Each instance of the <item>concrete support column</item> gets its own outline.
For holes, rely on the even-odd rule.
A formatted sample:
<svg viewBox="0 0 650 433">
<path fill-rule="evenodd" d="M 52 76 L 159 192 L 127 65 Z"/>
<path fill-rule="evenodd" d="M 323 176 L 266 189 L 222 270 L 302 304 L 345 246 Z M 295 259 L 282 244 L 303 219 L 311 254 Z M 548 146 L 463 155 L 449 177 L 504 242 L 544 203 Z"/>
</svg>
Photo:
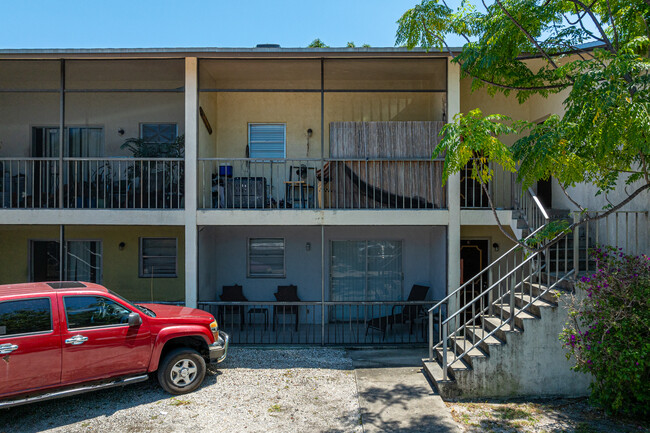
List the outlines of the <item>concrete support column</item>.
<svg viewBox="0 0 650 433">
<path fill-rule="evenodd" d="M 460 249 L 461 245 L 460 222 L 460 172 L 450 176 L 447 180 L 447 198 L 449 217 L 447 232 L 448 269 L 447 272 L 448 294 L 457 289 L 460 285 L 461 276 L 460 271 Z M 458 65 L 453 63 L 448 59 L 447 94 L 447 121 L 451 122 L 454 116 L 460 112 L 460 69 Z M 448 309 L 450 313 L 456 310 L 459 306 L 454 304 L 452 299 Z"/>
<path fill-rule="evenodd" d="M 187 57 L 185 61 L 185 165 L 184 175 L 185 179 L 184 205 L 185 249 L 185 305 L 196 309 L 198 298 L 198 238 L 197 215 L 197 166 L 198 144 L 198 71 L 197 67 L 198 62 L 196 57 Z"/>
</svg>

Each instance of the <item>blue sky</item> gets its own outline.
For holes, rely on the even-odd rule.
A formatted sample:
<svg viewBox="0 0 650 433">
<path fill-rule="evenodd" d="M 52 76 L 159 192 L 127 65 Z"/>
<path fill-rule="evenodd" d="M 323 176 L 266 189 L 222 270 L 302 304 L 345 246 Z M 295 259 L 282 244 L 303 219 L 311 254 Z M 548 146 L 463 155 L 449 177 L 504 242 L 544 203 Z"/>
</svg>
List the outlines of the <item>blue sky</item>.
<svg viewBox="0 0 650 433">
<path fill-rule="evenodd" d="M 350 40 L 360 46 L 365 42 L 374 47 L 390 47 L 395 45 L 396 20 L 420 0 L 395 0 L 259 1 L 147 0 L 0 0 L 0 13 L 4 21 L 0 27 L 0 48 L 137 48 L 160 47 L 252 47 L 259 43 L 278 43 L 285 47 L 304 47 L 318 37 L 331 46 L 344 46 Z M 450 44 L 458 45 L 461 41 L 451 39 Z"/>
</svg>

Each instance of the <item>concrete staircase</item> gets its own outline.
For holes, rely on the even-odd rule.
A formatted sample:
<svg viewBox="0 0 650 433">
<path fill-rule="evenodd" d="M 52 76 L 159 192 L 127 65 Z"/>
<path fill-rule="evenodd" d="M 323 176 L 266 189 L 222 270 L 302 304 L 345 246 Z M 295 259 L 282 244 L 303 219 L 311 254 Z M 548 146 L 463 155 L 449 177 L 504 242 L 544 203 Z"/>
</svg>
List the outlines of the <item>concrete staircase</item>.
<svg viewBox="0 0 650 433">
<path fill-rule="evenodd" d="M 556 294 L 570 288 L 569 284 L 549 290 L 547 285 L 542 283 L 526 283 L 523 291 L 515 292 L 514 299 L 515 307 L 514 326 L 507 320 L 510 316 L 510 304 L 494 303 L 492 314 L 482 315 L 475 325 L 468 325 L 461 335 L 452 337 L 448 350 L 458 357 L 447 368 L 447 376 L 443 379 L 443 347 L 435 347 L 433 360 L 423 359 L 423 370 L 444 399 L 457 399 L 481 397 L 499 398 L 526 395 L 560 395 L 571 396 L 586 395 L 589 381 L 569 369 L 571 365 L 566 359 L 564 350 L 557 339 L 567 318 L 564 310 L 558 306 Z M 448 352 L 448 360 L 453 355 Z"/>
<path fill-rule="evenodd" d="M 585 235 L 576 243 L 571 233 L 545 251 L 527 256 L 515 247 L 488 267 L 493 267 L 491 285 L 484 292 L 468 302 L 460 302 L 463 291 L 474 280 L 482 284 L 486 275 L 484 270 L 444 299 L 450 307 L 451 315 L 440 323 L 433 322 L 442 339 L 434 345 L 431 337 L 430 358 L 423 359 L 424 371 L 444 399 L 482 397 L 507 397 L 527 395 L 552 395 L 575 396 L 588 394 L 589 379 L 573 371 L 557 338 L 567 320 L 566 311 L 558 306 L 557 294 L 563 291 L 572 291 L 576 252 L 581 266 L 588 268 L 587 247 L 590 243 Z M 540 210 L 545 219 L 540 223 L 539 212 L 522 205 L 520 211 L 514 212 L 511 226 L 516 236 L 524 239 L 553 219 L 570 219 L 568 210 Z M 535 227 L 529 227 L 528 221 L 536 222 Z M 497 266 L 499 277 L 495 278 Z"/>
</svg>

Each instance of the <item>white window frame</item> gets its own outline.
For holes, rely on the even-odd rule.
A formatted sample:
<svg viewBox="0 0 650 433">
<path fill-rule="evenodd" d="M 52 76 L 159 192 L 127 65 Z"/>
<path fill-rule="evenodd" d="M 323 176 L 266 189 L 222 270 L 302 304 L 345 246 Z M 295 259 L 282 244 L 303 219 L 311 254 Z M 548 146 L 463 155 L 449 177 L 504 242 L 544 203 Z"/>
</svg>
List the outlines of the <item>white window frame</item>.
<svg viewBox="0 0 650 433">
<path fill-rule="evenodd" d="M 255 122 L 251 123 L 248 123 L 247 131 L 248 133 L 247 143 L 249 151 L 249 155 L 251 158 L 270 159 L 285 159 L 287 151 L 287 140 L 286 123 L 274 122 Z M 251 156 L 253 151 L 251 141 L 251 128 L 260 125 L 279 125 L 283 126 L 283 149 L 282 156 L 272 157 L 255 157 Z"/>
<path fill-rule="evenodd" d="M 257 237 L 251 237 L 247 238 L 246 250 L 247 276 L 249 278 L 286 278 L 286 239 L 283 237 L 264 237 L 261 236 Z M 282 240 L 283 247 L 282 262 L 282 274 L 264 274 L 252 273 L 250 268 L 251 264 L 251 241 L 257 239 L 267 239 Z"/>
<path fill-rule="evenodd" d="M 178 237 L 139 237 L 139 278 L 178 278 Z M 174 270 L 173 274 L 163 274 L 157 273 L 149 274 L 145 274 L 143 270 L 144 259 L 151 257 L 160 257 L 171 258 L 172 256 L 165 256 L 161 255 L 153 256 L 149 256 L 145 257 L 143 254 L 143 245 L 144 241 L 149 239 L 153 239 L 160 240 L 164 239 L 168 240 L 173 239 L 175 242 L 175 254 L 173 257 L 174 259 Z"/>
</svg>

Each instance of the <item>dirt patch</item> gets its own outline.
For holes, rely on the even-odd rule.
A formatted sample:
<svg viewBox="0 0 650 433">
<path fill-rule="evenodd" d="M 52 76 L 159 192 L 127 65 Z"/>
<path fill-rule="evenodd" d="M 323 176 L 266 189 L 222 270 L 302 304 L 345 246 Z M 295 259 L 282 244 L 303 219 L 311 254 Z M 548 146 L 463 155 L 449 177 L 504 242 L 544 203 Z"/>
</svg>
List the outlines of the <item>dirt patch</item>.
<svg viewBox="0 0 650 433">
<path fill-rule="evenodd" d="M 551 399 L 528 401 L 450 402 L 446 403 L 450 410 L 455 421 L 464 428 L 465 432 L 508 433 L 515 432 L 520 433 L 545 433 L 568 432 L 583 433 L 650 432 L 650 424 L 634 420 L 613 418 L 608 416 L 601 410 L 589 404 L 586 398 L 579 399 Z"/>
</svg>

